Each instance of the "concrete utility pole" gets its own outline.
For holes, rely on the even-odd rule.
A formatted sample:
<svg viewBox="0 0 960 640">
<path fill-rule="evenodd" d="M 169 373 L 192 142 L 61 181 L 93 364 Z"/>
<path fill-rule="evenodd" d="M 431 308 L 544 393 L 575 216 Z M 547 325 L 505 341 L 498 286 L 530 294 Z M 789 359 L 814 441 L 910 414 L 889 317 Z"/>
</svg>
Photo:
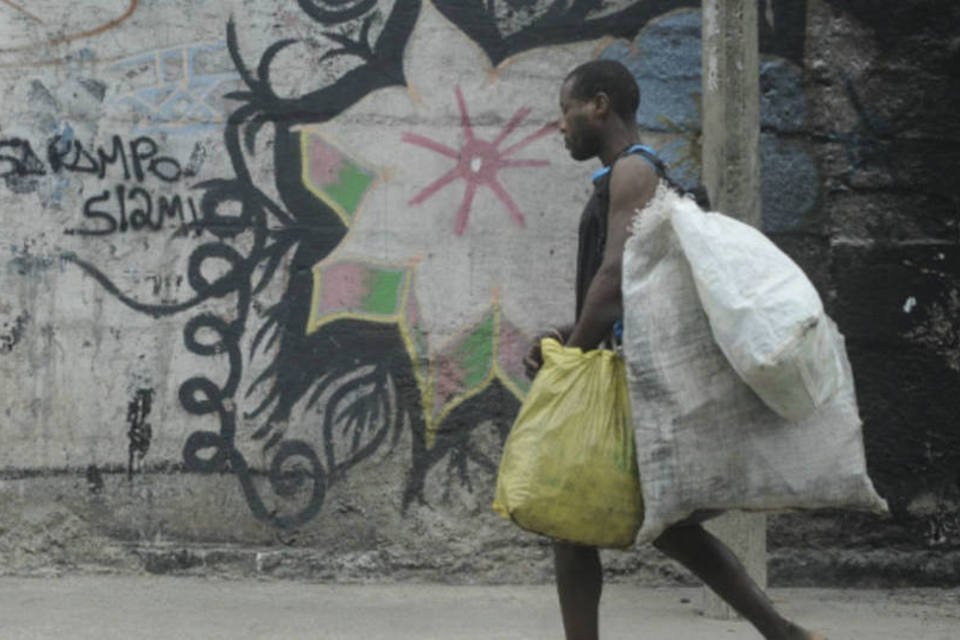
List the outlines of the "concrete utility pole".
<svg viewBox="0 0 960 640">
<path fill-rule="evenodd" d="M 759 157 L 759 69 L 757 0 L 703 0 L 702 9 L 702 180 L 708 191 L 713 209 L 735 217 L 754 226 L 761 225 Z M 708 523 L 707 528 L 725 542 L 743 562 L 751 575 L 762 587 L 766 587 L 766 517 L 761 514 L 732 512 Z M 710 617 L 729 618 L 736 616 L 726 604 L 705 587 L 703 601 L 704 613 Z"/>
</svg>

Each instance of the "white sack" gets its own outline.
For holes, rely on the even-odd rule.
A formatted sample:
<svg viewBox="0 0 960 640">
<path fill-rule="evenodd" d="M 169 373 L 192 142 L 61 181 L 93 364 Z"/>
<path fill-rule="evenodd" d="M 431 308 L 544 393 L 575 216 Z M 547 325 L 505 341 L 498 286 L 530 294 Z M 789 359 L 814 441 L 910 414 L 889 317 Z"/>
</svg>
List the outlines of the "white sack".
<svg viewBox="0 0 960 640">
<path fill-rule="evenodd" d="M 735 370 L 768 406 L 781 415 L 792 420 L 800 420 L 825 404 L 839 388 L 843 374 L 843 365 L 818 293 L 801 269 L 762 233 L 749 225 L 718 213 L 705 213 L 691 200 L 677 196 L 671 206 L 671 224 L 690 267 L 697 290 L 717 344 Z"/>
<path fill-rule="evenodd" d="M 802 421 L 789 421 L 776 414 L 741 380 L 715 342 L 690 269 L 669 219 L 672 210 L 682 198 L 661 184 L 653 201 L 635 218 L 633 233 L 625 248 L 623 274 L 624 320 L 624 347 L 637 440 L 638 463 L 645 506 L 644 520 L 638 540 L 653 541 L 665 528 L 703 509 L 772 510 L 806 508 L 849 508 L 885 512 L 886 504 L 876 493 L 866 471 L 860 421 L 855 400 L 852 375 L 839 333 L 829 319 L 825 323 L 837 345 L 841 369 L 840 387 L 830 400 Z"/>
</svg>

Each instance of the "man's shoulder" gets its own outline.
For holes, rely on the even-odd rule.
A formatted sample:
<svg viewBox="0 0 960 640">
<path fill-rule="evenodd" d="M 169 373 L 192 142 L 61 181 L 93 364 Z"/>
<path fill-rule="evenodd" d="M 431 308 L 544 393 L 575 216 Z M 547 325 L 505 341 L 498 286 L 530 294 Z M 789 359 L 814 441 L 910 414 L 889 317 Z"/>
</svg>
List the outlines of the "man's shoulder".
<svg viewBox="0 0 960 640">
<path fill-rule="evenodd" d="M 635 178 L 657 178 L 657 172 L 650 160 L 639 153 L 631 153 L 620 158 L 614 164 L 611 171 L 611 180 L 618 176 L 627 176 Z"/>
<path fill-rule="evenodd" d="M 659 176 L 649 160 L 638 154 L 631 154 L 621 158 L 613 165 L 610 178 L 611 196 L 619 192 L 628 197 L 632 194 L 640 194 L 654 189 L 659 180 Z"/>
</svg>

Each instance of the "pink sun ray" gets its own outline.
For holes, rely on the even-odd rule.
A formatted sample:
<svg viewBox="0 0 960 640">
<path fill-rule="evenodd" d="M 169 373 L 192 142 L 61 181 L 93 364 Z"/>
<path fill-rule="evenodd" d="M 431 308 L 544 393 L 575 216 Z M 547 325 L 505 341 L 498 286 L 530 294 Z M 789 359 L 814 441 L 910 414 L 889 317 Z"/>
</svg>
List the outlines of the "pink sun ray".
<svg viewBox="0 0 960 640">
<path fill-rule="evenodd" d="M 477 184 L 468 182 L 465 193 L 455 220 L 455 226 L 454 233 L 459 236 L 463 234 L 467 224 L 472 203 L 478 188 Z"/>
<path fill-rule="evenodd" d="M 456 98 L 461 115 L 461 125 L 465 138 L 469 141 L 474 139 L 471 119 L 461 90 L 458 85 L 455 89 Z"/>
<path fill-rule="evenodd" d="M 506 190 L 499 181 L 493 180 L 488 186 L 494 193 L 501 202 L 508 210 L 516 223 L 521 227 L 525 227 L 525 222 L 524 217 L 518 206 Z"/>
<path fill-rule="evenodd" d="M 423 189 L 407 203 L 411 205 L 418 205 L 423 202 L 435 193 L 457 178 L 461 176 L 459 166 L 454 168 Z"/>
<path fill-rule="evenodd" d="M 511 119 L 507 123 L 502 131 L 492 143 L 495 146 L 499 146 L 526 118 L 530 114 L 531 110 L 529 107 L 524 107 L 517 111 Z"/>
<path fill-rule="evenodd" d="M 502 151 L 502 156 L 508 156 L 517 151 L 527 146 L 538 139 L 555 132 L 558 128 L 558 124 L 554 122 L 544 126 L 544 127 L 529 135 L 517 143 Z"/>
<path fill-rule="evenodd" d="M 446 146 L 424 136 L 412 133 L 404 133 L 402 137 L 402 141 L 434 151 L 441 155 L 455 159 L 458 158 L 458 152 L 450 147 Z"/>
<path fill-rule="evenodd" d="M 455 92 L 463 140 L 459 150 L 422 135 L 411 133 L 403 133 L 402 141 L 434 152 L 445 157 L 457 160 L 457 165 L 422 189 L 407 202 L 411 205 L 419 205 L 459 178 L 465 182 L 465 191 L 454 220 L 454 232 L 458 237 L 465 232 L 477 191 L 482 187 L 490 189 L 518 226 L 525 227 L 525 220 L 522 211 L 499 179 L 499 171 L 509 168 L 535 168 L 548 166 L 550 162 L 545 159 L 515 159 L 507 157 L 557 129 L 556 122 L 546 125 L 503 150 L 499 148 L 523 123 L 532 111 L 530 107 L 522 107 L 516 111 L 492 142 L 475 138 L 471 117 L 461 89 L 457 85 Z"/>
</svg>

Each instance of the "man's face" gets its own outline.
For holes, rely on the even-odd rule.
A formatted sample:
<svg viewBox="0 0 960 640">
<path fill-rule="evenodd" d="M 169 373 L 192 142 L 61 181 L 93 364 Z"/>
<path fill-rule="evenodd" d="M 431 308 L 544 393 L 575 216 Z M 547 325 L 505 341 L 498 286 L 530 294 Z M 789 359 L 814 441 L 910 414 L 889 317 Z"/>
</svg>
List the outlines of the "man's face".
<svg viewBox="0 0 960 640">
<path fill-rule="evenodd" d="M 584 100 L 571 96 L 573 80 L 569 80 L 561 86 L 560 101 L 561 116 L 559 120 L 559 128 L 564 137 L 565 145 L 573 159 L 579 161 L 586 160 L 599 155 L 602 149 L 602 136 L 598 123 L 595 101 L 591 100 Z"/>
</svg>

